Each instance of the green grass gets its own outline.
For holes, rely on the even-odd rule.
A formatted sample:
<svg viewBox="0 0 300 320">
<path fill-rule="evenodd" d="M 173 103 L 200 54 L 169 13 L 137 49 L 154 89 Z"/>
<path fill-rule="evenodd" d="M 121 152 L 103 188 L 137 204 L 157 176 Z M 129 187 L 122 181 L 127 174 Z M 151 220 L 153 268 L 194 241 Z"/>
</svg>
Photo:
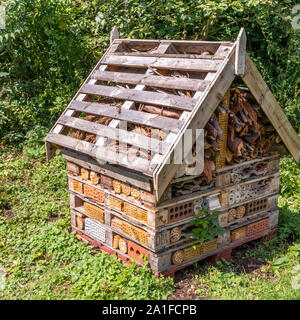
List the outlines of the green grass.
<svg viewBox="0 0 300 320">
<path fill-rule="evenodd" d="M 48 163 L 19 154 L 3 151 L 0 158 L 0 265 L 4 266 L 7 273 L 6 290 L 0 292 L 0 299 L 129 299 L 165 299 L 173 290 L 173 282 L 169 279 L 156 279 L 149 270 L 133 265 L 123 265 L 119 259 L 104 253 L 94 252 L 92 248 L 83 242 L 78 241 L 70 229 L 70 214 L 69 210 L 67 178 L 65 164 L 60 157 L 56 157 Z"/>
<path fill-rule="evenodd" d="M 71 231 L 67 178 L 64 161 L 59 155 L 46 164 L 43 144 L 24 145 L 22 152 L 0 148 L 0 265 L 4 266 L 7 276 L 5 290 L 0 290 L 0 299 L 166 299 L 176 288 L 171 279 L 156 279 L 148 269 L 133 265 L 124 265 L 116 257 L 97 251 L 85 243 L 78 241 Z M 282 181 L 285 189 L 280 201 L 281 212 L 280 217 L 279 236 L 267 242 L 259 241 L 252 245 L 249 250 L 240 257 L 241 250 L 237 249 L 233 260 L 228 263 L 221 263 L 215 267 L 202 263 L 197 265 L 198 270 L 195 278 L 198 294 L 209 299 L 300 299 L 300 290 L 293 289 L 291 285 L 293 267 L 300 265 L 300 223 L 299 168 L 289 158 L 282 160 Z M 253 259 L 261 262 L 261 267 L 250 273 L 241 269 L 241 259 Z M 291 176 L 297 177 L 298 181 L 290 180 Z"/>
</svg>

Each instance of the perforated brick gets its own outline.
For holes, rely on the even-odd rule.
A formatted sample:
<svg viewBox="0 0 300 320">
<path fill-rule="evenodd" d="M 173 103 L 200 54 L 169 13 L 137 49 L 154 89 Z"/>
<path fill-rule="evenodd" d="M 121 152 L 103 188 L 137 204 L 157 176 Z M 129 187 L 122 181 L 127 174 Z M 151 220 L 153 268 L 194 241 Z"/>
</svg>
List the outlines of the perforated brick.
<svg viewBox="0 0 300 320">
<path fill-rule="evenodd" d="M 143 257 L 140 255 L 144 254 L 146 257 L 148 261 L 149 258 L 149 251 L 146 249 L 140 246 L 132 241 L 128 240 L 128 255 L 132 257 L 135 260 L 139 262 L 143 263 Z"/>
<path fill-rule="evenodd" d="M 252 235 L 268 229 L 269 227 L 269 218 L 267 218 L 254 223 L 247 226 L 247 236 L 251 236 Z"/>
<path fill-rule="evenodd" d="M 169 223 L 170 223 L 185 219 L 189 217 L 194 215 L 194 212 L 193 201 L 189 201 L 182 204 L 175 205 L 171 207 L 168 208 L 169 216 Z"/>
<path fill-rule="evenodd" d="M 85 232 L 93 238 L 102 241 L 100 242 L 105 242 L 106 238 L 105 228 L 91 219 L 87 218 L 85 220 Z"/>
<path fill-rule="evenodd" d="M 267 209 L 268 207 L 268 199 L 267 197 L 262 199 L 256 200 L 251 202 L 246 205 L 246 215 L 252 215 L 259 212 Z"/>
<path fill-rule="evenodd" d="M 104 201 L 104 192 L 102 191 L 85 184 L 84 187 L 84 195 L 97 201 L 103 203 Z"/>
</svg>

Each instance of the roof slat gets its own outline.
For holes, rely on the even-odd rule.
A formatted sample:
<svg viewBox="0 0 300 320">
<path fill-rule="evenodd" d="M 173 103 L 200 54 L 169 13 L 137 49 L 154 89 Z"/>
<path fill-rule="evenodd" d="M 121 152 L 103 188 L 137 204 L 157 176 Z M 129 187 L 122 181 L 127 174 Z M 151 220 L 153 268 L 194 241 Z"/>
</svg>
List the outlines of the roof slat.
<svg viewBox="0 0 300 320">
<path fill-rule="evenodd" d="M 105 116 L 142 125 L 173 132 L 177 133 L 183 125 L 184 121 L 177 120 L 175 119 L 144 112 L 133 110 L 128 110 L 122 109 L 120 113 L 118 109 L 119 108 L 103 104 L 87 102 L 83 101 L 74 101 L 70 104 L 69 108 L 78 111 L 99 116 Z"/>
<path fill-rule="evenodd" d="M 85 84 L 81 87 L 80 92 L 83 93 L 96 95 L 109 97 L 124 100 L 129 100 L 142 103 L 147 103 L 151 104 L 165 107 L 169 107 L 180 110 L 191 111 L 198 101 L 195 99 L 169 94 L 161 93 L 146 91 L 141 91 L 132 89 L 118 88 L 112 86 L 96 85 Z"/>
<path fill-rule="evenodd" d="M 68 127 L 84 131 L 93 134 L 106 137 L 115 140 L 142 148 L 146 150 L 151 150 L 156 153 L 160 153 L 164 154 L 170 146 L 169 144 L 154 138 L 147 137 L 147 136 L 124 130 L 107 126 L 78 118 L 66 116 L 61 116 L 57 122 Z"/>
<path fill-rule="evenodd" d="M 223 60 L 225 56 L 217 55 L 206 55 L 194 54 L 174 53 L 158 53 L 154 51 L 147 52 L 143 52 L 135 51 L 133 52 L 112 52 L 107 55 L 108 56 L 127 56 L 148 57 L 159 57 L 170 58 L 191 59 L 196 59 L 215 60 Z"/>
<path fill-rule="evenodd" d="M 207 72 L 216 72 L 220 66 L 223 60 L 187 59 L 174 58 L 154 57 L 148 57 L 126 56 L 121 56 L 107 55 L 101 63 L 110 65 L 119 66 L 124 66 L 145 68 L 149 67 L 172 70 L 188 71 Z"/>
<path fill-rule="evenodd" d="M 97 80 L 108 81 L 131 84 L 143 84 L 143 85 L 174 89 L 188 90 L 197 91 L 204 91 L 210 82 L 198 79 L 194 79 L 179 77 L 171 77 L 163 76 L 149 75 L 134 73 L 117 72 L 96 70 L 93 74 L 92 78 Z"/>
<path fill-rule="evenodd" d="M 94 158 L 109 162 L 110 163 L 118 164 L 137 171 L 141 171 L 146 174 L 151 176 L 154 166 L 148 160 L 132 155 L 126 153 L 116 152 L 112 149 L 108 147 L 100 146 L 81 140 L 76 139 L 69 136 L 66 136 L 61 134 L 49 133 L 47 137 L 48 142 L 61 147 L 70 149 L 75 150 L 88 155 Z M 129 162 L 128 157 L 134 161 Z"/>
</svg>

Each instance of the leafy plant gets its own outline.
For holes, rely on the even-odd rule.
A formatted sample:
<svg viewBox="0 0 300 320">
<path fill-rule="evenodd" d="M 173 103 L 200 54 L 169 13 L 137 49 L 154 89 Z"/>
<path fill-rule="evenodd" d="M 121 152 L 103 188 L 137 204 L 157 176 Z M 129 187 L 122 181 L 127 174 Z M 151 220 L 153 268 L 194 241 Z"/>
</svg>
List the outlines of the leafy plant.
<svg viewBox="0 0 300 320">
<path fill-rule="evenodd" d="M 214 239 L 217 235 L 222 235 L 224 231 L 224 228 L 219 226 L 218 217 L 220 213 L 219 211 L 215 211 L 211 213 L 210 212 L 209 210 L 200 210 L 199 212 L 191 222 L 191 224 L 195 226 L 192 230 L 193 233 L 192 238 L 195 239 L 201 243 L 205 242 L 206 240 L 210 240 Z"/>
</svg>

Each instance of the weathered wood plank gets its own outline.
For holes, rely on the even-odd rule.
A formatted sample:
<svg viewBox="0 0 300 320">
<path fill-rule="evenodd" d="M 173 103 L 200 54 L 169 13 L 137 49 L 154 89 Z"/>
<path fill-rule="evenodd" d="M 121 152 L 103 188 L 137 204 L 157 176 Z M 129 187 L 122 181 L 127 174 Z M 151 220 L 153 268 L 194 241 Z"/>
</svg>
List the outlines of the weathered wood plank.
<svg viewBox="0 0 300 320">
<path fill-rule="evenodd" d="M 77 151 L 64 148 L 62 148 L 63 158 L 80 166 L 94 171 L 99 173 L 113 178 L 123 182 L 128 183 L 134 186 L 150 192 L 152 191 L 152 183 L 149 177 L 137 172 L 123 167 L 117 166 L 110 164 L 104 164 L 100 163 L 89 155 L 83 154 Z"/>
<path fill-rule="evenodd" d="M 127 56 L 148 57 L 158 57 L 171 58 L 192 59 L 196 59 L 215 60 L 222 60 L 225 58 L 224 57 L 217 55 L 210 55 L 190 54 L 170 53 L 158 53 L 154 51 L 150 51 L 152 52 L 113 52 L 108 55 L 117 56 Z"/>
<path fill-rule="evenodd" d="M 294 158 L 298 164 L 300 160 L 300 140 L 297 134 L 288 120 L 286 116 L 265 82 L 262 77 L 252 60 L 246 52 L 246 68 L 244 76 L 242 78 L 245 84 L 246 84 L 253 95 L 280 136 L 287 148 Z"/>
<path fill-rule="evenodd" d="M 111 139 L 125 143 L 142 148 L 146 150 L 151 150 L 156 153 L 160 153 L 164 154 L 168 148 L 169 144 L 154 138 L 151 138 L 143 135 L 128 131 L 107 126 L 78 118 L 67 116 L 61 116 L 58 122 L 63 125 L 68 127 L 80 130 L 93 134 L 110 138 Z"/>
<path fill-rule="evenodd" d="M 162 69 L 175 70 L 187 71 L 210 72 L 216 72 L 218 69 L 222 61 L 218 60 L 192 59 L 168 58 L 160 57 L 149 57 L 127 56 L 119 56 L 107 55 L 102 63 L 105 64 L 117 66 L 125 66 L 146 68 L 150 67 Z"/>
<path fill-rule="evenodd" d="M 184 123 L 183 121 L 144 112 L 132 110 L 122 110 L 119 113 L 119 109 L 115 107 L 102 104 L 82 101 L 73 101 L 70 106 L 70 108 L 78 111 L 90 114 L 101 116 L 105 116 L 142 125 L 148 126 L 159 129 L 166 130 L 173 132 L 178 132 Z"/>
<path fill-rule="evenodd" d="M 138 157 L 133 157 L 132 162 L 128 160 L 129 155 L 126 153 L 116 152 L 112 149 L 108 147 L 100 147 L 94 144 L 67 136 L 60 134 L 53 133 L 49 133 L 47 138 L 49 142 L 57 146 L 70 149 L 75 150 L 88 155 L 97 159 L 108 162 L 108 163 L 121 165 L 125 167 L 139 171 L 151 176 L 154 167 L 148 160 Z"/>
<path fill-rule="evenodd" d="M 142 39 L 144 40 L 138 39 L 119 39 L 114 42 L 118 43 L 122 43 L 126 44 L 129 48 L 133 48 L 139 50 L 146 50 L 151 49 L 156 46 L 162 43 L 168 42 L 175 46 L 179 52 L 188 53 L 201 53 L 207 51 L 211 53 L 215 53 L 220 45 L 232 46 L 234 44 L 231 42 L 220 42 L 210 41 L 188 40 L 154 40 Z"/>
<path fill-rule="evenodd" d="M 143 103 L 147 103 L 160 106 L 169 107 L 176 109 L 182 110 L 191 111 L 196 104 L 197 100 L 190 98 L 169 94 L 146 91 L 141 92 L 140 90 L 119 88 L 110 86 L 96 85 L 85 84 L 81 88 L 80 92 L 82 93 L 110 97 L 123 100 L 128 100 Z"/>
<path fill-rule="evenodd" d="M 92 76 L 93 79 L 104 81 L 110 81 L 129 84 L 142 84 L 148 86 L 152 86 L 172 89 L 176 89 L 198 91 L 204 91 L 210 82 L 208 81 L 196 79 L 176 77 L 161 76 L 153 75 L 149 75 L 134 73 L 116 72 L 96 70 Z"/>
<path fill-rule="evenodd" d="M 241 28 L 241 29 L 237 38 L 237 44 L 235 60 L 235 74 L 239 76 L 244 74 L 245 70 L 245 59 L 246 49 L 247 37 L 244 28 Z"/>
</svg>

